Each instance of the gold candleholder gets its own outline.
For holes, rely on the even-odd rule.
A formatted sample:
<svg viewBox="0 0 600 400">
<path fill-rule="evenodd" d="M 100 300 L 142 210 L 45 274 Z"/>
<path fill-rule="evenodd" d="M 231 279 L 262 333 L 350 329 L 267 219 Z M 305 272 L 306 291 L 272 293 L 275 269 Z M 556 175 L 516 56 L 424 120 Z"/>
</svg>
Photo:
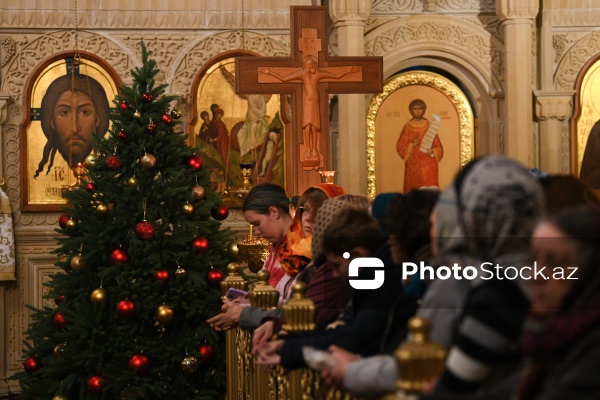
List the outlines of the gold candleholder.
<svg viewBox="0 0 600 400">
<path fill-rule="evenodd" d="M 335 184 L 334 178 L 337 171 L 333 171 L 329 170 L 331 171 L 317 171 L 320 175 L 321 181 L 321 183 L 328 184 Z"/>
<path fill-rule="evenodd" d="M 242 182 L 241 186 L 233 188 L 228 191 L 230 195 L 240 200 L 244 199 L 250 191 L 252 189 L 253 185 L 251 181 L 251 177 L 253 170 L 253 163 L 243 163 L 239 165 L 241 170 L 242 176 Z"/>
<path fill-rule="evenodd" d="M 69 185 L 63 185 L 61 189 L 63 193 L 75 190 L 84 182 L 84 178 L 87 173 L 87 170 L 83 163 L 78 163 L 71 166 L 72 170 L 76 180 L 73 184 Z"/>
<path fill-rule="evenodd" d="M 271 244 L 268 240 L 260 238 L 252 238 L 251 236 L 247 236 L 242 241 L 238 243 L 238 259 L 247 263 L 250 270 L 254 273 L 256 273 L 261 270 L 270 253 Z"/>
</svg>

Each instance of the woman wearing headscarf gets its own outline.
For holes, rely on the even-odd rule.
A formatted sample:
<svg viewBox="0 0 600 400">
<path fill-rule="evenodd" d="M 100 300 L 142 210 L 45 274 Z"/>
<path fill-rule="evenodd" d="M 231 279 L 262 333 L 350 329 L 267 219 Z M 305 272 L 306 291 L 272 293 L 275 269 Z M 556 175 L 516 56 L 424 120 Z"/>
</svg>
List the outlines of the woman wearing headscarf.
<svg viewBox="0 0 600 400">
<path fill-rule="evenodd" d="M 504 278 L 503 274 L 507 267 L 522 268 L 530 263 L 530 239 L 534 228 L 544 210 L 544 200 L 541 186 L 524 167 L 506 158 L 490 156 L 475 161 L 463 169 L 454 183 L 456 190 L 462 227 L 465 235 L 468 254 L 476 258 L 479 266 L 492 266 L 493 276 L 480 269 L 477 277 L 469 282 L 471 286 L 449 350 L 445 369 L 435 387 L 433 396 L 442 398 L 452 395 L 465 395 L 484 391 L 513 371 L 520 359 L 519 337 L 529 306 L 523 281 Z"/>
</svg>

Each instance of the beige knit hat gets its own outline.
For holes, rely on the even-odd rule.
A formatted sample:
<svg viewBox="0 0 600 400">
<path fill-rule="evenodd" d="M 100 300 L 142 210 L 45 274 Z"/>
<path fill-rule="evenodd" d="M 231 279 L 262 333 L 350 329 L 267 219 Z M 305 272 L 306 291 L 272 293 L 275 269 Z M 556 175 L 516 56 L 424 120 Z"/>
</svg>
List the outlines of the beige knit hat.
<svg viewBox="0 0 600 400">
<path fill-rule="evenodd" d="M 312 233 L 312 242 L 311 246 L 312 260 L 316 260 L 323 255 L 324 251 L 323 246 L 324 239 L 323 234 L 328 226 L 339 212 L 347 207 L 351 207 L 367 211 L 371 201 L 369 197 L 361 195 L 352 195 L 348 194 L 326 200 L 319 209 L 315 220 L 315 224 Z"/>
</svg>

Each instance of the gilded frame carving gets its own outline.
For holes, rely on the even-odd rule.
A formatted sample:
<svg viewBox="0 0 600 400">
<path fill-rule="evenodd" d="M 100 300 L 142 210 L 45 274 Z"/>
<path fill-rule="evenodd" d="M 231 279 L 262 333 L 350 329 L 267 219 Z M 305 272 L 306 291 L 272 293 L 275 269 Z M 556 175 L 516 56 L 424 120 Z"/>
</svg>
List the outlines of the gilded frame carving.
<svg viewBox="0 0 600 400">
<path fill-rule="evenodd" d="M 597 159 L 600 154 L 600 102 L 597 100 L 600 94 L 599 84 L 600 80 L 600 58 L 595 57 L 583 67 L 576 83 L 577 91 L 574 115 L 571 121 L 571 172 L 578 177 L 598 195 L 600 195 L 600 164 Z"/>
<path fill-rule="evenodd" d="M 394 76 L 386 81 L 383 92 L 372 99 L 367 116 L 367 162 L 368 196 L 374 198 L 378 193 L 389 192 L 403 192 L 404 162 L 396 150 L 398 139 L 404 125 L 411 117 L 408 107 L 411 101 L 418 98 L 426 102 L 425 118 L 431 119 L 433 113 L 440 117 L 440 128 L 437 136 L 443 145 L 443 155 L 439 160 L 438 168 L 439 174 L 439 187 L 442 189 L 451 182 L 457 172 L 475 156 L 475 133 L 476 125 L 473 111 L 466 95 L 459 87 L 446 77 L 427 71 L 409 71 Z"/>
</svg>

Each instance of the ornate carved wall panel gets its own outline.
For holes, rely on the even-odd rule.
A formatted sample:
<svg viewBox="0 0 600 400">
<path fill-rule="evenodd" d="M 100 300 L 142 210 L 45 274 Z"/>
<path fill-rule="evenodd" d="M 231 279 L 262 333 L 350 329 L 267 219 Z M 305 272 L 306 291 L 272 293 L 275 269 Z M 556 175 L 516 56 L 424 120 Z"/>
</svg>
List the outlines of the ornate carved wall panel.
<svg viewBox="0 0 600 400">
<path fill-rule="evenodd" d="M 185 93 L 189 92 L 193 79 L 202 66 L 206 61 L 224 51 L 224 49 L 243 49 L 250 50 L 265 56 L 280 56 L 285 57 L 289 56 L 289 36 L 279 36 L 276 41 L 273 37 L 250 32 L 234 31 L 229 32 L 221 32 L 199 40 L 188 48 L 175 69 L 171 83 L 171 90 L 177 93 Z"/>
<path fill-rule="evenodd" d="M 42 299 L 45 289 L 42 284 L 50 279 L 50 275 L 60 271 L 54 265 L 57 257 L 49 253 L 55 248 L 55 244 L 50 238 L 36 237 L 37 244 L 31 243 L 32 236 L 37 235 L 30 235 L 28 239 L 16 237 L 17 241 L 26 244 L 17 245 L 17 280 L 6 293 L 5 306 L 7 317 L 6 333 L 7 345 L 6 349 L 8 376 L 22 367 L 21 349 L 25 331 L 29 323 L 29 317 L 30 313 L 25 306 L 29 304 L 36 307 L 53 306 Z"/>
<path fill-rule="evenodd" d="M 556 89 L 570 90 L 575 89 L 575 82 L 584 64 L 588 61 L 595 55 L 600 52 L 600 32 L 596 31 L 586 35 L 577 41 L 567 50 L 557 66 L 555 76 L 555 81 Z"/>
<path fill-rule="evenodd" d="M 502 43 L 486 31 L 458 18 L 451 18 L 436 16 L 420 16 L 397 19 L 376 29 L 368 34 L 365 43 L 365 51 L 367 55 L 382 55 L 386 58 L 386 62 L 390 62 L 393 57 L 407 57 L 418 49 L 426 52 L 436 50 L 442 51 L 462 60 L 464 67 L 470 70 L 476 69 L 496 91 L 500 91 L 504 80 L 504 67 Z"/>
<path fill-rule="evenodd" d="M 289 29 L 289 4 L 278 9 L 270 9 L 266 12 L 246 12 L 242 17 L 241 6 L 228 10 L 206 9 L 184 10 L 157 10 L 152 8 L 133 10 L 129 9 L 95 10 L 88 12 L 79 11 L 77 25 L 80 29 L 117 29 L 122 30 L 145 29 L 149 31 L 156 30 L 157 26 L 161 30 L 235 29 L 239 29 L 243 21 L 246 27 L 260 27 L 266 29 Z M 35 9 L 27 10 L 5 10 L 0 10 L 0 28 L 55 29 L 74 28 L 76 25 L 74 8 L 70 13 L 66 13 L 62 10 L 45 10 L 41 12 Z M 171 2 L 161 2 L 168 7 Z M 295 1 L 294 5 L 301 5 L 299 1 Z M 227 2 L 213 2 L 217 4 L 222 4 Z"/>
<path fill-rule="evenodd" d="M 388 15 L 399 15 L 409 12 L 422 12 L 426 11 L 433 12 L 447 12 L 449 11 L 463 14 L 468 13 L 495 13 L 495 0 L 373 0 L 371 3 L 371 10 L 372 14 L 384 13 Z"/>
</svg>

